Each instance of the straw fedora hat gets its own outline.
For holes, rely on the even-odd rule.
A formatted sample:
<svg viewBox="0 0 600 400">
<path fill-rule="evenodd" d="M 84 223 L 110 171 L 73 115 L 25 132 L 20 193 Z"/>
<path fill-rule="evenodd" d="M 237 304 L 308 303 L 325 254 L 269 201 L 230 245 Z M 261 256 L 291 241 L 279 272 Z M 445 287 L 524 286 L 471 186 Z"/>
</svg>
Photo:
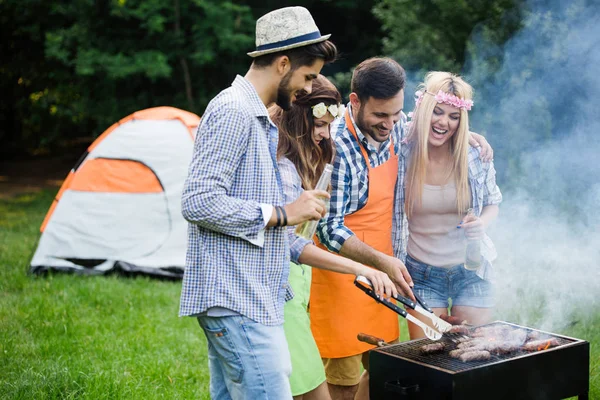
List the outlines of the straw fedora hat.
<svg viewBox="0 0 600 400">
<path fill-rule="evenodd" d="M 271 53 L 300 47 L 324 41 L 328 39 L 331 35 L 330 34 L 322 36 L 309 11 L 305 7 L 288 7 L 275 10 L 266 14 L 257 20 L 256 25 L 256 50 L 247 54 L 251 57 L 256 57 Z"/>
</svg>

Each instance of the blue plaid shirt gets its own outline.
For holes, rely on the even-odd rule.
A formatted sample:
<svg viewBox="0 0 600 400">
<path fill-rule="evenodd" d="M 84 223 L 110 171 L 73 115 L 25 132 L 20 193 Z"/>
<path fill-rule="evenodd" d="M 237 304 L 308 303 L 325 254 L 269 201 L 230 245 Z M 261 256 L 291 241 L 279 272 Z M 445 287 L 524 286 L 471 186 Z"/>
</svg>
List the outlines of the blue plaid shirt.
<svg viewBox="0 0 600 400">
<path fill-rule="evenodd" d="M 330 204 L 327 216 L 320 221 L 317 233 L 319 239 L 330 251 L 339 252 L 346 240 L 355 234 L 344 225 L 344 217 L 363 208 L 367 204 L 369 186 L 368 177 L 368 168 L 359 146 L 365 147 L 371 167 L 376 167 L 389 160 L 391 153 L 391 143 L 389 139 L 381 144 L 379 150 L 368 143 L 367 139 L 357 126 L 352 117 L 351 106 L 349 102 L 347 106 L 353 124 L 360 142 L 360 146 L 351 132 L 347 129 L 345 118 L 341 118 L 332 135 L 335 139 L 336 152 L 331 183 L 332 188 Z M 391 133 L 395 153 L 399 154 L 405 129 L 406 117 L 403 112 L 400 119 L 395 125 Z M 399 157 L 400 167 L 402 171 L 404 164 Z"/>
<path fill-rule="evenodd" d="M 495 177 L 496 173 L 493 162 L 483 162 L 480 157 L 480 152 L 479 148 L 469 147 L 468 164 L 469 184 L 471 192 L 471 203 L 476 215 L 480 216 L 484 206 L 500 204 L 502 200 L 502 195 L 496 183 Z M 408 236 L 408 221 L 405 214 L 404 176 L 406 160 L 409 154 L 409 146 L 404 145 L 399 160 L 403 166 L 399 173 L 395 196 L 395 207 L 392 236 L 395 256 L 406 261 Z M 496 260 L 497 254 L 495 248 L 490 238 L 485 234 L 481 247 L 482 257 L 484 261 L 482 266 L 477 270 L 477 275 L 486 280 L 493 280 L 492 261 Z"/>
<path fill-rule="evenodd" d="M 277 130 L 269 118 L 267 110 L 253 86 L 241 76 L 237 76 L 231 87 L 224 90 L 210 102 L 202 118 L 195 141 L 194 152 L 182 196 L 182 215 L 190 222 L 188 230 L 188 245 L 179 312 L 181 316 L 199 315 L 216 306 L 236 312 L 265 325 L 278 325 L 283 323 L 283 307 L 285 300 L 293 297 L 288 285 L 290 255 L 289 240 L 285 227 L 266 229 L 260 204 L 284 205 L 284 198 L 280 174 L 276 164 Z M 254 244 L 261 236 L 265 237 L 262 246 Z"/>
</svg>

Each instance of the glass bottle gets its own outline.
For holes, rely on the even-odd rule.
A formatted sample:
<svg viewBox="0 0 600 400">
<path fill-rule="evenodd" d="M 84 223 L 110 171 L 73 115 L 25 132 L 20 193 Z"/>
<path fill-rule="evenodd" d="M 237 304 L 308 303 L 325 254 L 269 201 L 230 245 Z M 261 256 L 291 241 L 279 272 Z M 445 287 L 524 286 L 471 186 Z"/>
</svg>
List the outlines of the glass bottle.
<svg viewBox="0 0 600 400">
<path fill-rule="evenodd" d="M 467 239 L 466 252 L 464 268 L 468 270 L 475 271 L 480 267 L 482 263 L 481 248 L 481 239 Z M 469 208 L 467 211 L 467 216 L 473 216 L 474 212 L 473 208 Z"/>
<path fill-rule="evenodd" d="M 307 239 L 312 240 L 317 228 L 319 221 L 308 220 L 304 222 L 297 226 L 295 233 L 299 236 Z M 330 183 L 333 169 L 333 166 L 330 164 L 326 164 L 322 173 L 314 189 L 317 190 L 322 190 L 326 191 Z"/>
</svg>

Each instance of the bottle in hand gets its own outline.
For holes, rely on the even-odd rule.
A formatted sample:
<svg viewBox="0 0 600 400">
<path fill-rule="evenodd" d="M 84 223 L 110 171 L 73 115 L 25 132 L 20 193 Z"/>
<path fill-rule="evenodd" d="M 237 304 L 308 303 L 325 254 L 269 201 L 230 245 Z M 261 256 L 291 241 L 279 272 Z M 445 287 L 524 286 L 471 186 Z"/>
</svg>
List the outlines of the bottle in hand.
<svg viewBox="0 0 600 400">
<path fill-rule="evenodd" d="M 481 246 L 481 241 L 478 239 L 467 239 L 466 254 L 465 261 L 464 265 L 465 269 L 475 271 L 482 265 Z M 474 215 L 474 210 L 470 207 L 467 212 L 467 216 L 471 216 Z"/>
<path fill-rule="evenodd" d="M 298 225 L 295 232 L 299 236 L 311 240 L 315 234 L 317 226 L 319 221 L 314 221 L 310 220 Z M 333 167 L 331 164 L 326 164 L 322 173 L 314 189 L 317 190 L 327 190 L 330 183 Z"/>
</svg>

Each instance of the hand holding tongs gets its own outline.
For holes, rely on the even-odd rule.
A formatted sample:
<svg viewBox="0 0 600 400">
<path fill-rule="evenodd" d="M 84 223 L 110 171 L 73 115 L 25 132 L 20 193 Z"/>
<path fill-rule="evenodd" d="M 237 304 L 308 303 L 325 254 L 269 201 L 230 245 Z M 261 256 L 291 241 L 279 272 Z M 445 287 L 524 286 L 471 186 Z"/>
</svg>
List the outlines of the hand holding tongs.
<svg viewBox="0 0 600 400">
<path fill-rule="evenodd" d="M 393 296 L 395 300 L 399 301 L 406 306 L 431 319 L 432 322 L 439 331 L 429 326 L 410 314 L 405 310 L 399 307 L 395 304 L 377 295 L 373 290 L 371 282 L 365 276 L 358 276 L 354 282 L 356 286 L 378 302 L 384 305 L 408 320 L 421 327 L 427 337 L 432 340 L 439 340 L 442 336 L 441 332 L 445 332 L 451 328 L 450 324 L 437 317 L 422 299 L 414 293 L 415 297 L 420 304 L 417 304 L 409 299 L 399 295 Z"/>
</svg>

